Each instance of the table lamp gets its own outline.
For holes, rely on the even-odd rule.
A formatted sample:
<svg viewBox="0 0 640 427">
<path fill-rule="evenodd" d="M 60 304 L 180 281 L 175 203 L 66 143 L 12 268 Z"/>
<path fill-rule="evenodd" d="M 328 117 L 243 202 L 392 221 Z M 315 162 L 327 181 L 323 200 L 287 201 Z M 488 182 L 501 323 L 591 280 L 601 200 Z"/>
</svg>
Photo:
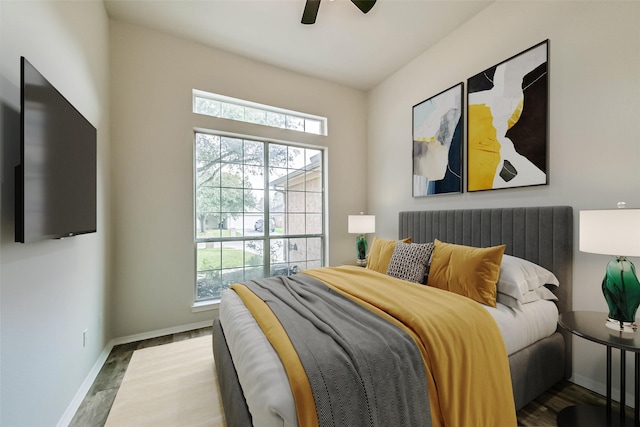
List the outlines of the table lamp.
<svg viewBox="0 0 640 427">
<path fill-rule="evenodd" d="M 356 263 L 361 266 L 366 265 L 367 240 L 366 239 L 365 234 L 375 232 L 375 215 L 364 215 L 361 211 L 360 215 L 348 215 L 348 233 L 358 235 L 356 239 L 357 258 Z"/>
<path fill-rule="evenodd" d="M 640 301 L 640 283 L 637 277 L 634 264 L 625 256 L 640 256 L 640 209 L 624 209 L 624 202 L 619 202 L 618 209 L 604 210 L 590 210 L 580 211 L 579 235 L 580 239 L 579 244 L 580 251 L 599 254 L 605 254 L 614 256 L 606 267 L 606 273 L 602 283 L 602 290 L 609 309 L 607 326 L 618 331 L 633 332 L 637 329 L 635 318 Z"/>
</svg>

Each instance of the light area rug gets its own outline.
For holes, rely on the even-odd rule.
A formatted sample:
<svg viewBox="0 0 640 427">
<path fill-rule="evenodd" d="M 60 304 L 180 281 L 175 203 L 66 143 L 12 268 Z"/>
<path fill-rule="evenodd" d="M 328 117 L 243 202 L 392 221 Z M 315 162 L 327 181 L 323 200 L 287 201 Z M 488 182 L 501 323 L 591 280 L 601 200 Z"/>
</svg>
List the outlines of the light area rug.
<svg viewBox="0 0 640 427">
<path fill-rule="evenodd" d="M 106 422 L 105 427 L 139 427 L 143 426 L 164 427 L 187 426 L 225 427 L 224 413 L 222 408 L 212 352 L 211 335 L 134 351 Z"/>
</svg>

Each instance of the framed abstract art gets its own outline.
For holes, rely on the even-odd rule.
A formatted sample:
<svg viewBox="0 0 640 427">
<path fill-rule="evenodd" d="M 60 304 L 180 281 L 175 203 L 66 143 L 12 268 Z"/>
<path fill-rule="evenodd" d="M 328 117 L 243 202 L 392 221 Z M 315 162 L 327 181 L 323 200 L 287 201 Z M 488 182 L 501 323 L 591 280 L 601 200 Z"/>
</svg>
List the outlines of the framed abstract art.
<svg viewBox="0 0 640 427">
<path fill-rule="evenodd" d="M 474 191 L 540 185 L 548 184 L 547 162 L 548 136 L 548 73 L 549 41 L 546 40 L 468 79 L 467 86 L 468 123 L 467 148 L 467 191 Z"/>
<path fill-rule="evenodd" d="M 452 87 L 418 104 L 413 107 L 413 197 L 418 197 L 442 194 L 462 192 L 462 150 L 463 82 Z"/>
</svg>

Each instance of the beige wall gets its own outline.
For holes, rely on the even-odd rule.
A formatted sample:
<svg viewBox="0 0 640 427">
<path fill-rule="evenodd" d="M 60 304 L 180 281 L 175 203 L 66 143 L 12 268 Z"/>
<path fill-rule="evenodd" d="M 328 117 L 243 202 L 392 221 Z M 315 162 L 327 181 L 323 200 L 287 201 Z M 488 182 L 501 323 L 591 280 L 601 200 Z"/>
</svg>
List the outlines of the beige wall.
<svg viewBox="0 0 640 427">
<path fill-rule="evenodd" d="M 376 215 L 378 236 L 396 237 L 398 211 L 505 206 L 572 205 L 575 211 L 574 309 L 606 311 L 607 307 L 599 287 L 608 257 L 579 253 L 577 237 L 578 213 L 579 209 L 614 208 L 617 201 L 624 200 L 631 207 L 640 207 L 640 42 L 640 2 L 496 2 L 396 73 L 370 92 L 368 110 L 368 211 Z M 549 186 L 415 198 L 411 196 L 411 176 L 412 106 L 460 82 L 466 83 L 467 78 L 545 39 L 550 39 L 550 67 Z M 574 342 L 574 380 L 602 393 L 604 389 L 604 348 L 577 338 Z M 630 364 L 627 371 L 630 379 L 633 371 Z"/>
<path fill-rule="evenodd" d="M 102 2 L 0 1 L 0 156 L 1 160 L 0 311 L 1 408 L 0 426 L 53 426 L 74 414 L 66 411 L 107 344 L 109 337 L 109 293 L 111 266 L 110 255 L 110 201 L 108 49 L 108 20 Z M 97 233 L 27 244 L 14 243 L 14 168 L 20 161 L 20 56 L 25 56 L 97 129 L 98 168 Z M 85 348 L 82 343 L 84 329 L 87 333 Z"/>
<path fill-rule="evenodd" d="M 205 128 L 251 135 L 261 132 L 276 140 L 289 140 L 328 147 L 330 264 L 336 264 L 353 258 L 353 238 L 346 233 L 346 216 L 365 209 L 364 179 L 365 173 L 366 95 L 361 92 L 248 60 L 235 55 L 131 25 L 111 21 L 111 55 L 113 162 L 115 284 L 112 310 L 114 337 L 122 337 L 182 325 L 212 320 L 217 313 L 213 311 L 192 313 L 195 257 L 193 239 L 193 128 Z M 260 103 L 327 117 L 329 136 L 318 136 L 191 114 L 191 92 L 194 88 Z"/>
</svg>

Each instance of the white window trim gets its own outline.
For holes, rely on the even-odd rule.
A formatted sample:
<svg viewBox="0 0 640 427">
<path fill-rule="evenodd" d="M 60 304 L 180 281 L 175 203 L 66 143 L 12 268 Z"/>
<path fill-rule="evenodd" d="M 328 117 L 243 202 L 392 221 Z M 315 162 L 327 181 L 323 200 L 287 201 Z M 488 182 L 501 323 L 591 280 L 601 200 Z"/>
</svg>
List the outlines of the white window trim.
<svg viewBox="0 0 640 427">
<path fill-rule="evenodd" d="M 247 107 L 269 112 L 277 113 L 295 117 L 313 120 L 317 121 L 321 123 L 320 133 L 316 135 L 327 136 L 328 134 L 328 119 L 324 117 L 296 111 L 290 110 L 240 99 L 195 89 L 192 89 L 192 111 L 196 114 L 202 114 L 195 111 L 196 105 L 196 98 L 202 98 L 214 101 L 218 101 L 243 107 Z M 311 134 L 315 134 L 317 133 L 305 132 Z"/>
<path fill-rule="evenodd" d="M 220 299 L 214 299 L 216 300 L 211 300 L 196 302 L 193 303 L 190 310 L 194 313 L 207 311 L 218 310 L 220 303 Z M 194 293 L 194 302 L 195 300 L 195 291 Z"/>
</svg>

